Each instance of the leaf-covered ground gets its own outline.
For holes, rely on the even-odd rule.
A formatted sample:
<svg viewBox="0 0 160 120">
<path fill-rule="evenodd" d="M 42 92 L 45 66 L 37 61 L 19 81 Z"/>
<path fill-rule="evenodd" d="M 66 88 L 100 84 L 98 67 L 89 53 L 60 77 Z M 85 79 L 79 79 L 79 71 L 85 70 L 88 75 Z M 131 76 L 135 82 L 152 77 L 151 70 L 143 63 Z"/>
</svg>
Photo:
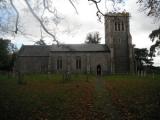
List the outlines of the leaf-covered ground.
<svg viewBox="0 0 160 120">
<path fill-rule="evenodd" d="M 24 77 L 23 84 L 18 84 L 17 78 L 9 78 L 5 76 L 0 75 L 0 120 L 160 120 L 159 112 L 160 114 L 160 80 L 158 75 L 154 78 L 151 76 L 143 77 L 129 76 L 110 76 L 100 77 L 80 75 L 72 75 L 70 80 L 63 80 L 63 77 L 60 75 L 32 75 Z"/>
<path fill-rule="evenodd" d="M 120 118 L 123 120 L 160 120 L 160 76 L 153 77 L 153 76 L 140 77 L 134 76 L 111 76 L 109 77 L 105 77 L 106 81 L 105 82 L 106 89 L 109 91 L 113 104 L 119 112 L 120 114 Z"/>
</svg>

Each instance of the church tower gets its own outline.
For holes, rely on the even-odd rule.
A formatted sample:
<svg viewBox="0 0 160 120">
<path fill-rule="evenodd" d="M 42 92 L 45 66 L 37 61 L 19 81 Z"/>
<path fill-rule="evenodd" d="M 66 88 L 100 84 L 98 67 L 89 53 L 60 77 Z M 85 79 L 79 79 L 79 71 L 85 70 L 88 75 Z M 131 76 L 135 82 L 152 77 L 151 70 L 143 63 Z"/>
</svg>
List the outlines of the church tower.
<svg viewBox="0 0 160 120">
<path fill-rule="evenodd" d="M 111 52 L 110 54 L 111 68 L 111 73 L 128 73 L 133 72 L 133 50 L 132 39 L 130 33 L 129 17 L 130 17 L 129 13 L 125 12 L 123 13 L 109 13 L 105 15 L 105 43 L 109 48 Z"/>
</svg>

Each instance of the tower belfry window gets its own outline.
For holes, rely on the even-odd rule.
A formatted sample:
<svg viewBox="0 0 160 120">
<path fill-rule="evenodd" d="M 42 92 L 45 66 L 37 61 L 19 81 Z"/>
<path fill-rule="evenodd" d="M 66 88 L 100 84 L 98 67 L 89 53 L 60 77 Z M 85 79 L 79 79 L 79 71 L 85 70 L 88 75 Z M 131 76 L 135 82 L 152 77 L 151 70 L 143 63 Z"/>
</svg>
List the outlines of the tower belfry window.
<svg viewBox="0 0 160 120">
<path fill-rule="evenodd" d="M 117 31 L 117 22 L 115 22 L 115 31 Z"/>
<path fill-rule="evenodd" d="M 120 23 L 118 23 L 118 31 L 122 30 L 120 28 Z"/>
</svg>

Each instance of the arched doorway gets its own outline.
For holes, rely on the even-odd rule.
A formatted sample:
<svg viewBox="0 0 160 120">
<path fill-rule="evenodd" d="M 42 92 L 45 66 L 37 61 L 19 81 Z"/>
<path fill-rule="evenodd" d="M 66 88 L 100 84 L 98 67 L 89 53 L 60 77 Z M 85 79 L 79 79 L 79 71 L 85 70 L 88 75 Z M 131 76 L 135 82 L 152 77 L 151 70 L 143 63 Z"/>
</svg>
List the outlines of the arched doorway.
<svg viewBox="0 0 160 120">
<path fill-rule="evenodd" d="M 97 65 L 97 75 L 100 76 L 101 74 L 101 66 L 99 65 Z"/>
</svg>

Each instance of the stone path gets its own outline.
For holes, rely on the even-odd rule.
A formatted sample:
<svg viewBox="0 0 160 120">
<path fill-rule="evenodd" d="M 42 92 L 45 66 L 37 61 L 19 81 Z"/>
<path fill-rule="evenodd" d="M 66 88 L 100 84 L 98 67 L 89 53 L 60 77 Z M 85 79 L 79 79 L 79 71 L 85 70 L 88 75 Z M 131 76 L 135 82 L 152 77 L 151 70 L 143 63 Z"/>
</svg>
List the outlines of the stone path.
<svg viewBox="0 0 160 120">
<path fill-rule="evenodd" d="M 96 120 L 117 120 L 121 119 L 119 117 L 119 115 L 115 108 L 112 104 L 112 103 L 109 93 L 105 88 L 105 81 L 100 78 L 102 77 L 97 77 L 96 81 L 95 82 L 95 101 L 94 105 L 97 113 L 98 115 L 97 117 L 99 118 Z"/>
</svg>

